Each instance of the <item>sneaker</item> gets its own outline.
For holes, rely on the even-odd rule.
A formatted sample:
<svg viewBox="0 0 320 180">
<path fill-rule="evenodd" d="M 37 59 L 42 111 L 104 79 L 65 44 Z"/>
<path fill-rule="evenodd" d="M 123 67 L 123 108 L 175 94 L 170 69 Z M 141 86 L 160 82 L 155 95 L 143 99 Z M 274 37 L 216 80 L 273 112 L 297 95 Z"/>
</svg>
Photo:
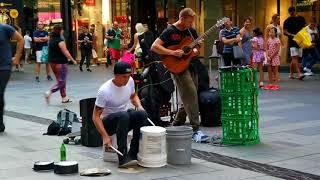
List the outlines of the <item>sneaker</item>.
<svg viewBox="0 0 320 180">
<path fill-rule="evenodd" d="M 95 64 L 90 65 L 93 67 L 94 67 L 98 66 Z"/>
<path fill-rule="evenodd" d="M 24 72 L 24 68 L 20 68 L 20 72 Z"/>
<path fill-rule="evenodd" d="M 120 160 L 118 167 L 121 168 L 126 168 L 137 165 L 137 160 L 132 159 L 129 157 L 125 158 L 122 162 Z"/>
<path fill-rule="evenodd" d="M 304 66 L 303 71 L 307 72 L 311 72 L 311 69 L 310 69 L 306 67 L 305 68 Z"/>
<path fill-rule="evenodd" d="M 51 76 L 49 75 L 47 75 L 47 79 L 48 81 L 52 81 L 53 80 Z"/>
<path fill-rule="evenodd" d="M 203 132 L 199 130 L 195 132 L 194 133 L 192 137 L 193 141 L 195 141 L 197 143 L 208 142 L 210 139 L 210 137 L 204 134 L 203 133 Z"/>
<path fill-rule="evenodd" d="M 35 81 L 39 83 L 40 81 L 39 77 L 37 75 L 35 78 Z"/>
<path fill-rule="evenodd" d="M 272 90 L 279 90 L 279 85 L 274 85 L 269 89 Z"/>
<path fill-rule="evenodd" d="M 221 143 L 221 136 L 215 135 L 213 135 L 211 139 L 211 143 L 216 144 L 217 143 Z"/>
<path fill-rule="evenodd" d="M 50 104 L 50 95 L 51 95 L 49 91 L 44 93 L 45 100 L 47 104 Z"/>
<path fill-rule="evenodd" d="M 79 69 L 82 73 L 83 71 L 82 66 L 79 66 Z"/>
<path fill-rule="evenodd" d="M 302 75 L 308 76 L 312 76 L 313 74 L 313 72 L 306 72 Z"/>
<path fill-rule="evenodd" d="M 0 133 L 5 131 L 5 127 L 4 123 L 0 123 Z"/>
<path fill-rule="evenodd" d="M 87 68 L 88 73 L 89 72 L 92 72 L 91 69 Z"/>
<path fill-rule="evenodd" d="M 266 87 L 265 85 L 263 89 L 266 90 L 272 90 L 273 89 L 273 85 L 267 85 Z"/>
</svg>

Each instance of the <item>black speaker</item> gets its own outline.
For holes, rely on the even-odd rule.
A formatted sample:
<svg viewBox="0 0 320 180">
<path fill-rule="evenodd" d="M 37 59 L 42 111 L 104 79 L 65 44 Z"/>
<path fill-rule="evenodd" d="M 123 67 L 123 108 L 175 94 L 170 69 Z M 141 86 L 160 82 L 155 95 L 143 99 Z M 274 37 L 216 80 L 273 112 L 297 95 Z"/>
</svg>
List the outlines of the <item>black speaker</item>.
<svg viewBox="0 0 320 180">
<path fill-rule="evenodd" d="M 86 98 L 88 99 L 84 99 L 80 100 L 80 115 L 82 118 L 81 137 L 81 142 L 83 146 L 93 147 L 97 147 L 102 146 L 102 139 L 93 122 L 92 117 L 94 107 L 96 98 Z"/>
</svg>

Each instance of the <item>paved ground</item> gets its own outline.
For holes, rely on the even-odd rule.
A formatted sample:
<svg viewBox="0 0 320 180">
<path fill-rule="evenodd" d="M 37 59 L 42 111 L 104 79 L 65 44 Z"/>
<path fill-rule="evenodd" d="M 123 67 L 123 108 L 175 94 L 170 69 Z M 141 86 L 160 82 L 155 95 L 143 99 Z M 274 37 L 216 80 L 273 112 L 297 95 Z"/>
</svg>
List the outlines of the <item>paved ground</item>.
<svg viewBox="0 0 320 180">
<path fill-rule="evenodd" d="M 79 161 L 80 170 L 96 167 L 106 167 L 112 170 L 112 175 L 102 179 L 161 179 L 165 180 L 190 179 L 200 178 L 205 179 L 304 179 L 320 179 L 320 123 L 319 112 L 320 99 L 318 94 L 320 87 L 320 76 L 309 77 L 303 82 L 296 80 L 288 80 L 286 73 L 281 75 L 281 90 L 277 92 L 260 91 L 259 99 L 260 123 L 260 131 L 261 143 L 253 146 L 214 146 L 210 144 L 193 144 L 193 154 L 192 165 L 184 166 L 175 166 L 169 165 L 162 168 L 148 168 L 139 173 L 124 173 L 119 171 L 114 163 L 102 161 L 101 148 L 89 148 L 81 146 L 67 145 L 67 159 Z M 33 162 L 37 160 L 52 160 L 57 161 L 59 157 L 59 150 L 63 137 L 50 137 L 41 135 L 46 130 L 49 119 L 55 119 L 58 111 L 64 108 L 79 112 L 79 100 L 88 97 L 94 97 L 99 86 L 111 76 L 112 72 L 102 67 L 95 67 L 93 73 L 86 72 L 80 73 L 75 66 L 70 66 L 70 72 L 67 93 L 74 102 L 64 105 L 60 103 L 59 93 L 54 95 L 50 105 L 46 105 L 42 94 L 51 86 L 52 82 L 48 82 L 42 77 L 40 84 L 33 81 L 33 67 L 29 65 L 24 73 L 14 72 L 6 92 L 6 114 L 5 119 L 7 127 L 6 133 L 0 134 L 1 149 L 0 154 L 0 179 L 87 179 L 78 175 L 66 176 L 58 176 L 51 172 L 39 173 L 32 171 Z M 222 133 L 220 128 L 202 128 L 210 135 Z"/>
</svg>

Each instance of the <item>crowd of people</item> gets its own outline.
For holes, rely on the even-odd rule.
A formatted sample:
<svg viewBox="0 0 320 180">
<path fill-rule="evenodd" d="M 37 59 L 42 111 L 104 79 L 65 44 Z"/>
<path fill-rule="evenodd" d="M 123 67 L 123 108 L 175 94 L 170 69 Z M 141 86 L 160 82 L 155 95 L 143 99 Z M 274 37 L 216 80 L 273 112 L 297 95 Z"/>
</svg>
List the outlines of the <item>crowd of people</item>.
<svg viewBox="0 0 320 180">
<path fill-rule="evenodd" d="M 224 24 L 224 25 L 219 34 L 219 39 L 223 47 L 221 54 L 224 61 L 224 66 L 237 65 L 249 65 L 255 68 L 259 71 L 259 87 L 268 90 L 279 90 L 279 70 L 281 59 L 281 50 L 283 50 L 284 44 L 284 36 L 288 36 L 288 46 L 291 58 L 289 79 L 303 79 L 307 76 L 311 76 L 314 74 L 311 70 L 313 66 L 319 59 L 319 33 L 318 31 L 315 17 L 311 17 L 308 26 L 304 17 L 297 15 L 294 7 L 290 7 L 288 10 L 290 16 L 283 22 L 283 28 L 280 24 L 280 16 L 277 14 L 273 15 L 270 23 L 264 31 L 258 27 L 251 29 L 252 19 L 248 18 L 244 19 L 244 23 L 241 29 L 232 25 L 232 19 L 228 17 Z M 312 40 L 312 46 L 307 48 L 302 49 L 294 40 L 294 36 L 305 27 Z M 244 56 L 241 60 L 234 57 L 234 48 L 239 45 L 243 51 Z M 264 67 L 267 66 L 268 72 L 268 85 L 264 85 Z M 297 72 L 297 76 L 293 75 Z"/>
</svg>

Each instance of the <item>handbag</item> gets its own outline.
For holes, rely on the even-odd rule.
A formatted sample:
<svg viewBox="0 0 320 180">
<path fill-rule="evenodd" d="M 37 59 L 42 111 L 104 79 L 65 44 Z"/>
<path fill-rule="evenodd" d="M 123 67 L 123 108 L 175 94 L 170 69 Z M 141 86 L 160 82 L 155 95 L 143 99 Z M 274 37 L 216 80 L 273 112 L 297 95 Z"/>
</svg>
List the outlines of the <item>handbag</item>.
<svg viewBox="0 0 320 180">
<path fill-rule="evenodd" d="M 49 50 L 48 46 L 43 46 L 40 61 L 41 59 L 41 63 L 48 63 L 49 54 Z"/>
<path fill-rule="evenodd" d="M 233 46 L 233 51 L 234 59 L 245 59 L 246 58 L 242 48 L 240 46 L 236 45 L 237 46 Z"/>
</svg>

